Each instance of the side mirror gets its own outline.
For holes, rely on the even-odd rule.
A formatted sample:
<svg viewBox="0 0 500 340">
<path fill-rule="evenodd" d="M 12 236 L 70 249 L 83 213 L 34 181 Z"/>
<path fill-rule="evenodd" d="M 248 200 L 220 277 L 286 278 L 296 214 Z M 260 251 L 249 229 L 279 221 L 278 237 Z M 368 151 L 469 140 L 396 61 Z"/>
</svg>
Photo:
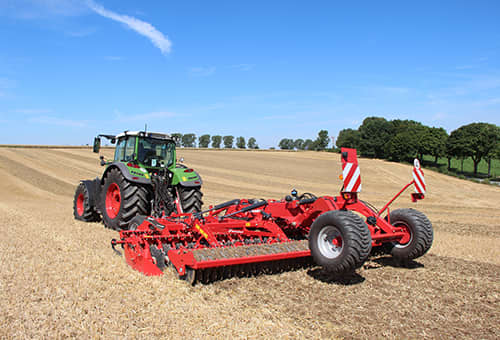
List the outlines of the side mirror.
<svg viewBox="0 0 500 340">
<path fill-rule="evenodd" d="M 94 153 L 99 153 L 100 149 L 101 141 L 99 137 L 95 137 L 94 139 L 93 150 Z"/>
</svg>

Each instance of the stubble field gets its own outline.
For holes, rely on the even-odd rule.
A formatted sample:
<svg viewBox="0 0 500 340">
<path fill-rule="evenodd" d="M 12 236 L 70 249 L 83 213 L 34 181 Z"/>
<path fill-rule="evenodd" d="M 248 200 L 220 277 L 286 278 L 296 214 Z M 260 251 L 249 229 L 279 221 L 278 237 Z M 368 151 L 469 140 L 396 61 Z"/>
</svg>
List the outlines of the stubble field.
<svg viewBox="0 0 500 340">
<path fill-rule="evenodd" d="M 428 196 L 415 207 L 427 215 L 434 225 L 435 237 L 433 248 L 411 268 L 396 268 L 387 258 L 371 258 L 356 275 L 338 282 L 316 267 L 273 275 L 231 279 L 193 287 L 177 279 L 169 270 L 163 277 L 147 277 L 131 269 L 122 257 L 114 255 L 108 242 L 118 234 L 99 223 L 85 223 L 74 220 L 72 214 L 73 192 L 80 179 L 90 179 L 103 174 L 97 156 L 88 149 L 48 149 L 0 148 L 0 302 L 0 338 L 126 337 L 251 338 L 500 338 L 500 188 L 478 184 L 427 171 Z M 204 181 L 204 201 L 206 205 L 234 198 L 281 198 L 293 188 L 321 195 L 338 193 L 340 167 L 338 154 L 305 152 L 225 151 L 180 149 L 177 154 L 200 173 Z M 380 207 L 412 177 L 410 166 L 375 160 L 360 159 L 363 188 L 362 198 Z M 406 193 L 394 207 L 413 207 Z M 112 150 L 105 150 L 104 154 L 111 158 Z"/>
</svg>

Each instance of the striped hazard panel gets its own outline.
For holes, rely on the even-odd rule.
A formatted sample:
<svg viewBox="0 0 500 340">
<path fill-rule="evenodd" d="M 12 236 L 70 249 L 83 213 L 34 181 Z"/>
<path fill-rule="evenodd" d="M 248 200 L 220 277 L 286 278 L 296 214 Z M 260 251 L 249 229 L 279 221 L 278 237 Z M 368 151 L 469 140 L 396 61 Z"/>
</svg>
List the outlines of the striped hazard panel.
<svg viewBox="0 0 500 340">
<path fill-rule="evenodd" d="M 424 176 L 423 171 L 420 166 L 418 159 L 414 159 L 414 165 L 412 173 L 415 184 L 415 192 L 421 194 L 425 194 L 426 192 L 426 185 Z"/>
<path fill-rule="evenodd" d="M 361 181 L 360 170 L 358 164 L 357 157 L 355 149 L 342 148 L 342 167 L 343 171 L 342 175 L 344 186 L 343 192 L 361 192 Z"/>
</svg>

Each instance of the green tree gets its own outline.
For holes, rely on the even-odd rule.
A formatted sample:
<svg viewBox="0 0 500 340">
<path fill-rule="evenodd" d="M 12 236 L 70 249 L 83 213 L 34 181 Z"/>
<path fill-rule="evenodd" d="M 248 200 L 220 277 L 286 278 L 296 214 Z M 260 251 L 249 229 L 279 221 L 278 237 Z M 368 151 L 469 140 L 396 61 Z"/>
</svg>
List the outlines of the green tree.
<svg viewBox="0 0 500 340">
<path fill-rule="evenodd" d="M 233 148 L 234 136 L 232 136 L 228 135 L 223 137 L 224 148 L 230 149 Z"/>
<path fill-rule="evenodd" d="M 279 145 L 280 149 L 285 150 L 292 150 L 294 147 L 294 143 L 293 139 L 285 138 L 283 138 L 279 143 Z"/>
<path fill-rule="evenodd" d="M 430 155 L 434 157 L 434 162 L 437 166 L 438 158 L 443 157 L 446 155 L 446 145 L 448 137 L 447 131 L 442 128 L 430 127 L 426 126 L 423 133 L 420 136 L 418 146 L 418 152 L 420 156 L 420 159 L 422 159 L 422 155 Z"/>
<path fill-rule="evenodd" d="M 256 143 L 256 139 L 254 137 L 250 137 L 248 141 L 248 144 L 247 145 L 249 149 L 258 149 L 258 145 Z"/>
<path fill-rule="evenodd" d="M 361 154 L 367 157 L 386 158 L 386 152 L 385 144 L 394 136 L 393 131 L 394 126 L 384 118 L 378 117 L 367 117 L 359 128 L 360 136 L 360 142 L 359 149 Z"/>
<path fill-rule="evenodd" d="M 497 142 L 495 146 L 491 149 L 489 153 L 486 155 L 484 157 L 488 165 L 488 177 L 491 177 L 491 163 L 493 159 L 500 159 L 500 127 L 497 126 L 498 134 Z"/>
<path fill-rule="evenodd" d="M 238 137 L 237 136 L 236 142 L 236 146 L 241 149 L 245 149 L 246 147 L 246 142 L 244 137 L 242 136 Z"/>
<path fill-rule="evenodd" d="M 182 137 L 182 146 L 185 147 L 195 147 L 196 135 L 192 133 L 188 134 L 184 134 Z"/>
<path fill-rule="evenodd" d="M 358 130 L 350 129 L 344 129 L 339 132 L 338 138 L 337 136 L 336 146 L 339 148 L 343 147 L 352 148 L 358 149 L 360 144 L 360 133 Z"/>
<path fill-rule="evenodd" d="M 324 150 L 328 147 L 330 141 L 327 130 L 320 130 L 317 138 L 314 142 L 314 149 L 319 151 Z"/>
<path fill-rule="evenodd" d="M 417 155 L 418 149 L 418 143 L 415 137 L 410 130 L 406 130 L 397 133 L 385 144 L 386 154 L 390 160 L 397 161 L 401 161 L 403 160 L 410 161 Z"/>
<path fill-rule="evenodd" d="M 423 154 L 419 148 L 421 147 L 420 141 L 425 132 L 428 128 L 420 123 L 412 120 L 393 120 L 389 122 L 392 126 L 393 135 L 385 146 L 386 158 L 397 161 L 405 160 L 411 162 L 416 157 L 423 159 Z"/>
<path fill-rule="evenodd" d="M 210 142 L 210 135 L 206 134 L 204 134 L 198 138 L 198 144 L 200 148 L 208 148 L 208 146 Z"/>
<path fill-rule="evenodd" d="M 299 138 L 294 141 L 294 147 L 298 150 L 303 150 L 304 148 L 304 140 Z"/>
<path fill-rule="evenodd" d="M 212 148 L 220 148 L 222 140 L 222 137 L 219 135 L 215 135 L 211 137 L 211 140 Z"/>
<path fill-rule="evenodd" d="M 500 137 L 500 132 L 499 127 L 493 124 L 485 123 L 471 123 L 454 130 L 450 135 L 450 150 L 453 156 L 460 156 L 471 157 L 474 165 L 474 174 L 477 174 L 477 169 L 479 162 L 496 148 Z"/>
<path fill-rule="evenodd" d="M 314 146 L 314 142 L 310 139 L 306 139 L 304 142 L 303 147 L 304 150 L 313 150 Z"/>
<path fill-rule="evenodd" d="M 183 135 L 180 133 L 172 133 L 171 136 L 173 137 L 177 147 L 181 147 L 181 143 L 182 137 Z"/>
</svg>

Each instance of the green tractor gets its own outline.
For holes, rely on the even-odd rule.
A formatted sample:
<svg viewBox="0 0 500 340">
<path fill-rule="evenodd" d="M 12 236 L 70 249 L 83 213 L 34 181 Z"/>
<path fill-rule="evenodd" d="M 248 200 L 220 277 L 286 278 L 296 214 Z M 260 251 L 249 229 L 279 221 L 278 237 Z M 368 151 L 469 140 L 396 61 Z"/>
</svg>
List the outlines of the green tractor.
<svg viewBox="0 0 500 340">
<path fill-rule="evenodd" d="M 101 221 L 101 216 L 106 227 L 117 230 L 128 229 L 130 223 L 135 216 L 140 215 L 159 217 L 169 216 L 172 212 L 183 213 L 200 212 L 203 203 L 201 189 L 202 179 L 194 170 L 178 163 L 176 157 L 176 141 L 170 135 L 143 131 L 131 132 L 126 131 L 117 135 L 98 135 L 94 140 L 93 152 L 99 153 L 102 137 L 110 140 L 112 144 L 116 144 L 114 160 L 108 162 L 100 155 L 101 165 L 106 167 L 102 177 L 91 180 L 82 180 L 76 190 L 74 198 L 74 217 L 78 220 L 89 222 Z"/>
</svg>

